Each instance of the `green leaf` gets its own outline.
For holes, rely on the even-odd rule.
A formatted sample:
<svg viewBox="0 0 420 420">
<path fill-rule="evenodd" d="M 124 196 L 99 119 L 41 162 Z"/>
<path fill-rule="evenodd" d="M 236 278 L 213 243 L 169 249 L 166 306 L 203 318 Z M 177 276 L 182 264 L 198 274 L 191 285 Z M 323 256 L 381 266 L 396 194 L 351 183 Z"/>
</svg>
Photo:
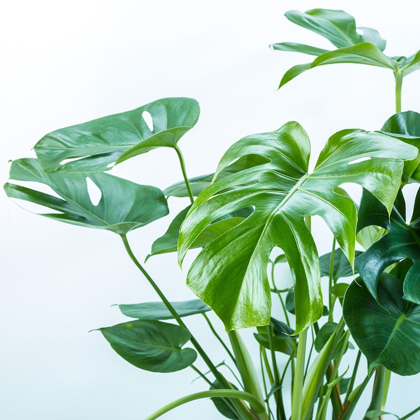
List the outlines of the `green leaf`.
<svg viewBox="0 0 420 420">
<path fill-rule="evenodd" d="M 349 286 L 347 283 L 337 283 L 331 288 L 331 292 L 337 297 L 340 298 L 344 298 L 344 296 Z"/>
<path fill-rule="evenodd" d="M 297 52 L 306 54 L 311 55 L 318 56 L 326 52 L 328 52 L 328 50 L 322 49 L 315 47 L 310 46 L 303 44 L 289 42 L 285 42 L 283 43 L 279 43 L 273 44 L 272 43 L 271 48 L 278 51 L 282 51 Z"/>
<path fill-rule="evenodd" d="M 128 317 L 133 318 L 147 320 L 164 320 L 173 319 L 173 316 L 163 302 L 146 302 L 148 303 L 130 304 L 121 304 L 117 305 L 123 314 Z M 207 312 L 212 309 L 198 299 L 178 302 L 172 302 L 171 304 L 180 317 L 184 317 Z"/>
<path fill-rule="evenodd" d="M 206 227 L 196 240 L 192 246 L 191 249 L 204 247 L 219 236 L 240 223 L 252 212 L 252 209 L 244 209 L 241 211 L 237 212 L 217 221 Z M 156 240 L 152 245 L 151 253 L 147 256 L 146 260 L 155 255 L 176 252 L 180 226 L 184 220 L 191 206 L 189 206 L 183 210 L 174 218 L 165 234 Z"/>
<path fill-rule="evenodd" d="M 341 10 L 319 9 L 313 9 L 303 13 L 295 10 L 286 12 L 285 16 L 292 22 L 298 25 L 314 32 L 326 38 L 337 48 L 341 48 L 351 46 L 365 42 L 370 42 L 378 47 L 382 51 L 385 49 L 386 41 L 382 39 L 376 30 L 369 28 L 360 28 L 363 32 L 363 36 L 357 32 L 355 20 L 352 16 Z"/>
<path fill-rule="evenodd" d="M 369 225 L 374 224 L 388 230 L 387 234 L 356 259 L 355 264 L 368 289 L 374 298 L 378 300 L 377 285 L 381 275 L 387 267 L 408 257 L 413 264 L 406 274 L 404 281 L 404 298 L 420 305 L 420 189 L 415 200 L 413 216 L 411 222 L 406 222 L 404 195 L 400 194 L 389 219 L 386 209 L 378 200 L 366 191 L 364 191 L 359 212 L 359 229 Z"/>
<path fill-rule="evenodd" d="M 110 169 L 114 163 L 118 164 L 130 158 L 159 147 L 175 147 L 182 136 L 196 124 L 200 111 L 197 101 L 187 98 L 165 98 L 150 103 L 134 110 L 100 118 L 81 124 L 57 130 L 46 135 L 36 144 L 34 148 L 43 170 L 47 172 L 65 172 L 69 173 L 88 172 L 102 172 Z M 146 115 L 152 119 L 152 128 L 148 125 Z M 66 159 L 77 159 L 75 160 L 65 163 Z"/>
<path fill-rule="evenodd" d="M 382 418 L 382 416 L 387 415 L 391 415 L 399 419 L 400 417 L 392 413 L 379 410 L 370 410 L 365 414 L 365 418 L 375 420 Z"/>
<path fill-rule="evenodd" d="M 121 235 L 150 223 L 168 214 L 168 209 L 165 197 L 160 189 L 150 186 L 141 185 L 107 174 L 52 174 L 44 173 L 36 159 L 20 159 L 12 162 L 10 173 L 10 178 L 17 181 L 39 182 L 49 187 L 62 198 L 60 198 L 32 189 L 9 183 L 5 184 L 4 189 L 9 197 L 18 199 L 38 204 L 59 212 L 42 214 L 44 216 L 56 220 L 80 226 L 108 230 Z M 88 191 L 87 178 L 94 183 L 101 193 L 101 197 L 97 205 L 93 204 Z"/>
<path fill-rule="evenodd" d="M 288 291 L 286 297 L 285 304 L 286 310 L 294 315 L 295 315 L 296 310 L 295 309 L 295 296 L 294 287 L 291 287 Z M 323 306 L 323 311 L 322 316 L 328 316 L 329 312 L 328 307 L 324 305 Z"/>
<path fill-rule="evenodd" d="M 248 155 L 239 159 L 224 169 L 217 177 L 221 179 L 229 175 L 267 162 L 267 160 L 260 156 L 256 155 Z M 194 196 L 198 196 L 206 187 L 210 186 L 214 178 L 214 174 L 206 174 L 208 175 L 203 175 L 189 179 L 189 182 Z M 164 190 L 165 195 L 168 197 L 188 197 L 188 191 L 185 185 L 185 181 L 184 180 L 172 185 Z"/>
<path fill-rule="evenodd" d="M 383 365 L 388 369 L 400 375 L 413 375 L 420 372 L 420 306 L 406 301 L 402 298 L 403 292 L 403 286 L 400 280 L 389 274 L 383 274 L 378 284 L 378 302 L 374 299 L 361 278 L 356 279 L 350 286 L 345 296 L 343 310 L 345 320 L 355 341 L 368 360 L 370 372 L 378 365 Z"/>
<path fill-rule="evenodd" d="M 336 330 L 338 324 L 334 322 L 326 322 L 321 328 L 317 334 L 316 337 L 314 344 L 315 350 L 319 353 L 325 345 Z"/>
<path fill-rule="evenodd" d="M 237 416 L 224 400 L 225 399 L 219 398 L 211 398 L 211 399 L 215 406 L 218 411 L 225 417 L 234 420 L 239 420 Z M 217 380 L 213 382 L 213 387 L 210 387 L 210 389 L 219 389 L 221 388 L 219 383 Z M 234 384 L 230 383 L 230 384 L 232 388 L 237 390 L 238 389 Z"/>
<path fill-rule="evenodd" d="M 398 64 L 384 54 L 374 45 L 370 43 L 362 43 L 353 46 L 342 48 L 324 53 L 320 55 L 311 63 L 297 65 L 288 70 L 284 75 L 280 83 L 279 88 L 280 88 L 299 75 L 308 70 L 316 67 L 331 64 L 347 64 L 345 63 L 361 64 L 386 68 L 396 71 L 398 70 Z"/>
<path fill-rule="evenodd" d="M 274 351 L 280 352 L 288 355 L 292 355 L 296 354 L 296 336 L 291 337 L 293 333 L 294 335 L 294 330 L 281 321 L 271 317 L 271 322 L 273 329 L 273 334 L 272 339 L 274 347 Z M 269 336 L 266 327 L 258 327 L 258 334 L 254 334 L 255 339 L 264 347 L 271 350 Z"/>
<path fill-rule="evenodd" d="M 399 139 L 420 149 L 420 114 L 413 111 L 406 111 L 394 115 L 386 121 L 381 130 L 383 132 L 388 133 L 392 136 Z M 407 181 L 413 181 L 420 182 L 420 152 L 415 159 L 405 162 L 404 169 L 404 175 Z"/>
<path fill-rule="evenodd" d="M 207 245 L 193 263 L 187 277 L 187 283 L 196 295 L 210 306 L 223 321 L 227 330 L 264 325 L 269 322 L 271 311 L 270 288 L 267 279 L 267 264 L 273 247 L 280 247 L 286 256 L 295 280 L 296 329 L 297 333 L 319 319 L 323 311 L 320 283 L 319 259 L 314 241 L 304 222 L 304 216 L 318 215 L 324 218 L 350 262 L 353 263 L 355 242 L 356 209 L 352 199 L 338 186 L 349 181 L 369 189 L 390 209 L 397 193 L 403 166 L 401 159 L 411 159 L 417 155 L 417 149 L 383 134 L 354 130 L 341 131 L 330 138 L 320 155 L 314 172 L 310 174 L 308 170 L 310 143 L 306 133 L 298 123 L 291 122 L 274 132 L 248 136 L 231 146 L 222 159 L 215 175 L 215 182 L 200 194 L 188 214 L 181 228 L 178 246 L 180 262 L 203 230 L 215 220 L 227 214 L 251 206 L 256 209 L 251 216 Z M 257 154 L 269 161 L 218 180 L 218 175 L 232 162 L 244 156 Z M 364 156 L 375 159 L 360 161 Z"/>
<path fill-rule="evenodd" d="M 125 360 L 138 368 L 149 371 L 163 373 L 175 372 L 189 367 L 197 359 L 197 353 L 191 348 L 181 349 L 190 340 L 191 336 L 187 329 L 176 325 L 150 320 L 139 320 L 120 324 L 110 327 L 99 329 L 114 350 Z"/>
<path fill-rule="evenodd" d="M 347 258 L 341 249 L 335 249 L 333 272 L 333 276 L 334 282 L 341 278 L 350 277 L 354 275 L 352 266 L 350 264 Z M 329 277 L 330 273 L 331 253 L 327 253 L 320 257 L 321 276 L 325 276 Z M 362 253 L 359 251 L 355 251 L 355 257 Z"/>
</svg>

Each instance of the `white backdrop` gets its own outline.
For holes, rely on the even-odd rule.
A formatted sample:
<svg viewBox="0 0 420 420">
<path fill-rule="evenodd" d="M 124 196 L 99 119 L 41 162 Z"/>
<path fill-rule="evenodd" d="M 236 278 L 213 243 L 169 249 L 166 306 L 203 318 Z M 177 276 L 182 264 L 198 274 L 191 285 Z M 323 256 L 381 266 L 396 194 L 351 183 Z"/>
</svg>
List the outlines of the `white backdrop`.
<svg viewBox="0 0 420 420">
<path fill-rule="evenodd" d="M 342 8 L 356 16 L 358 25 L 376 27 L 388 42 L 387 54 L 409 55 L 420 49 L 419 6 L 418 1 L 260 1 L 136 1 L 76 0 L 70 1 L 1 1 L 0 19 L 1 59 L 1 141 L 0 180 L 7 181 L 9 159 L 33 156 L 32 147 L 46 132 L 102 116 L 135 108 L 161 97 L 190 95 L 201 103 L 202 114 L 198 125 L 179 143 L 185 154 L 189 176 L 212 172 L 225 149 L 244 135 L 276 129 L 289 120 L 298 120 L 311 136 L 315 157 L 329 135 L 343 128 L 378 129 L 394 111 L 394 89 L 392 72 L 383 69 L 349 65 L 332 66 L 313 70 L 291 82 L 280 91 L 276 90 L 280 77 L 291 65 L 308 60 L 304 56 L 270 51 L 268 45 L 275 42 L 294 41 L 329 47 L 325 40 L 289 23 L 282 15 L 289 9 Z M 111 304 L 157 300 L 155 294 L 128 259 L 118 237 L 109 233 L 57 223 L 26 212 L 8 199 L 2 191 L 0 195 L 1 363 L 0 386 L 0 418 L 6 420 L 81 420 L 142 419 L 161 406 L 185 394 L 206 388 L 201 381 L 191 382 L 196 375 L 191 369 L 163 376 L 138 370 L 117 356 L 98 332 L 88 333 L 91 329 L 114 324 L 125 320 Z M 173 150 L 157 150 L 121 165 L 112 172 L 140 183 L 165 187 L 182 177 Z M 171 300 L 192 298 L 173 254 L 152 258 L 146 266 Z M 419 404 L 419 376 L 404 379 L 393 376 L 388 409 L 403 415 Z M 170 217 L 130 234 L 134 249 L 141 260 L 149 252 L 152 241 L 166 230 Z M 165 419 L 221 419 L 210 401 L 192 403 L 166 415 Z M 216 362 L 223 360 L 222 349 L 208 333 L 202 319 L 188 318 L 188 323 Z M 420 72 L 409 76 L 404 82 L 403 109 L 419 109 Z M 320 234 L 325 225 L 317 220 L 314 228 L 321 254 L 329 251 L 331 235 Z M 170 199 L 173 214 L 187 204 L 183 200 Z M 220 322 L 212 316 L 219 330 L 223 330 Z M 251 331 L 242 334 L 250 340 Z"/>
</svg>

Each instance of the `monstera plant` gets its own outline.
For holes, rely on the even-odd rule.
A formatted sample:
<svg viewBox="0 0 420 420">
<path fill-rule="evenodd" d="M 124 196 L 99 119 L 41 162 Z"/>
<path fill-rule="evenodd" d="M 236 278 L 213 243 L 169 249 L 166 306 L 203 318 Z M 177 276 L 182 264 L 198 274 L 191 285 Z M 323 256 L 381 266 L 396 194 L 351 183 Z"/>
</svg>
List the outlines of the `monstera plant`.
<svg viewBox="0 0 420 420">
<path fill-rule="evenodd" d="M 7 196 L 52 209 L 41 216 L 79 226 L 107 230 L 120 236 L 129 257 L 156 292 L 158 301 L 119 305 L 122 314 L 130 318 L 127 322 L 98 329 L 115 352 L 133 366 L 150 372 L 167 373 L 193 368 L 207 389 L 173 401 L 146 418 L 154 420 L 181 405 L 197 399 L 210 398 L 215 405 L 215 417 L 243 420 L 326 420 L 360 419 L 363 411 L 365 420 L 384 417 L 391 375 L 414 375 L 420 372 L 420 191 L 415 199 L 413 211 L 407 212 L 403 190 L 408 183 L 420 183 L 420 114 L 413 111 L 401 112 L 401 89 L 403 77 L 420 68 L 420 52 L 408 57 L 389 57 L 383 53 L 386 43 L 375 29 L 357 28 L 354 18 L 343 11 L 316 9 L 303 13 L 292 11 L 285 14 L 289 20 L 326 38 L 336 49 L 327 50 L 291 42 L 272 44 L 273 50 L 298 52 L 317 57 L 310 63 L 297 65 L 284 74 L 280 87 L 311 68 L 327 64 L 354 63 L 392 69 L 396 82 L 395 112 L 379 130 L 343 129 L 327 139 L 313 169 L 308 166 L 312 148 L 308 134 L 298 122 L 290 121 L 273 131 L 246 136 L 232 145 L 223 155 L 214 173 L 189 179 L 179 142 L 199 120 L 199 104 L 188 98 L 164 98 L 130 111 L 50 132 L 34 146 L 36 157 L 12 161 L 9 182 L 4 185 Z M 180 265 L 191 248 L 201 249 L 188 271 L 186 283 L 199 299 L 171 303 L 131 249 L 127 234 L 169 214 L 168 197 L 187 198 L 190 204 L 168 222 L 167 232 L 153 243 L 145 261 L 166 253 L 177 253 Z M 106 172 L 132 158 L 147 159 L 144 155 L 160 147 L 173 148 L 184 178 L 163 191 L 155 187 L 137 184 Z M 212 361 L 185 323 L 184 317 L 201 315 L 225 352 Z M 311 230 L 311 216 L 321 216 L 333 237 L 331 252 L 320 257 Z M 241 328 L 253 328 L 259 360 L 253 360 L 241 337 Z M 277 265 L 288 265 L 293 278 L 293 287 L 287 287 L 276 276 Z M 361 203 L 356 203 L 343 186 L 349 182 L 363 187 Z M 226 327 L 226 337 L 221 337 L 206 314 L 213 310 Z M 28 182 L 42 183 L 55 192 L 54 196 L 24 185 Z M 100 190 L 100 201 L 94 200 L 88 188 L 93 184 Z M 401 420 L 414 416 L 420 408 L 408 407 Z M 272 305 L 280 305 L 282 320 L 273 317 Z M 370 404 L 363 408 L 359 397 L 370 394 Z M 209 369 L 203 373 L 194 363 L 199 358 Z M 367 368 L 361 381 L 361 357 L 366 358 Z M 291 404 L 285 400 L 286 391 L 291 393 Z"/>
</svg>

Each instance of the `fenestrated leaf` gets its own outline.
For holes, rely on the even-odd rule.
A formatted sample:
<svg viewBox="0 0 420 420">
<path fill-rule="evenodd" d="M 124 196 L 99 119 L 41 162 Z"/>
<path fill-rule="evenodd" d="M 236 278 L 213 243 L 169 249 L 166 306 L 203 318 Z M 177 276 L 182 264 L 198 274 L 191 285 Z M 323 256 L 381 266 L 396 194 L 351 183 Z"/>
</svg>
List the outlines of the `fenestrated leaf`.
<svg viewBox="0 0 420 420">
<path fill-rule="evenodd" d="M 229 175 L 267 162 L 266 159 L 258 155 L 248 155 L 250 156 L 245 156 L 239 159 L 224 169 L 219 175 L 219 179 Z M 211 184 L 215 174 L 207 174 L 189 179 L 189 182 L 194 196 L 198 196 L 198 194 Z M 164 190 L 165 195 L 168 197 L 188 197 L 188 191 L 183 180 L 177 183 L 172 185 Z"/>
<path fill-rule="evenodd" d="M 335 250 L 333 272 L 333 279 L 336 281 L 341 278 L 353 276 L 353 269 L 343 251 L 339 248 Z M 321 276 L 329 276 L 330 272 L 331 253 L 327 253 L 320 257 Z M 355 255 L 356 257 L 362 253 L 359 251 L 355 251 Z"/>
<path fill-rule="evenodd" d="M 383 51 L 386 45 L 386 41 L 382 39 L 376 30 L 369 28 L 360 28 L 364 34 L 358 34 L 355 20 L 352 16 L 345 12 L 340 10 L 322 9 L 312 9 L 304 13 L 294 10 L 286 12 L 285 16 L 292 22 L 304 28 L 312 31 L 328 39 L 335 47 L 340 48 L 346 47 L 366 42 L 370 42 L 376 45 L 379 49 Z"/>
<path fill-rule="evenodd" d="M 159 321 L 145 320 L 139 320 L 120 324 L 114 326 L 99 329 L 114 350 L 124 359 L 133 365 L 141 369 L 153 372 L 166 373 L 178 371 L 186 368 L 192 364 L 197 359 L 197 353 L 191 348 L 182 348 L 191 338 L 190 334 L 187 329 L 176 325 L 164 323 Z"/>
<path fill-rule="evenodd" d="M 324 218 L 351 263 L 354 259 L 356 212 L 355 205 L 345 191 L 337 187 L 346 182 L 357 183 L 369 189 L 390 209 L 397 193 L 403 166 L 402 158 L 411 159 L 417 155 L 417 149 L 383 134 L 366 132 L 361 130 L 344 130 L 332 136 L 321 153 L 314 172 L 308 173 L 310 146 L 309 140 L 303 128 L 297 122 L 291 122 L 274 132 L 248 136 L 233 145 L 225 154 L 220 163 L 215 176 L 215 182 L 199 195 L 181 227 L 178 250 L 180 262 L 201 232 L 213 221 L 226 214 L 251 206 L 255 209 L 251 216 L 207 245 L 193 263 L 186 281 L 196 295 L 210 306 L 223 321 L 227 330 L 263 325 L 269 322 L 271 311 L 270 288 L 267 279 L 267 263 L 272 249 L 277 246 L 283 250 L 295 279 L 296 328 L 297 332 L 319 319 L 323 310 L 320 283 L 319 259 L 314 241 L 304 222 L 304 216 L 318 215 Z M 241 157 L 253 154 L 266 158 L 269 162 L 236 173 L 219 180 L 217 176 L 232 162 Z M 361 157 L 375 157 L 361 162 Z"/>
<path fill-rule="evenodd" d="M 280 83 L 281 87 L 307 70 L 323 65 L 345 63 L 363 64 L 391 69 L 395 73 L 399 73 L 403 77 L 420 68 L 420 51 L 409 57 L 400 56 L 394 57 L 388 57 L 383 53 L 386 43 L 375 29 L 362 27 L 357 28 L 353 17 L 341 10 L 313 9 L 304 13 L 297 11 L 288 11 L 285 16 L 294 23 L 315 32 L 329 40 L 338 49 L 330 51 L 319 49 L 315 47 L 292 43 L 280 43 L 272 45 L 273 49 L 281 51 L 293 51 L 318 56 L 312 63 L 301 64 L 293 67 L 286 72 Z"/>
<path fill-rule="evenodd" d="M 294 315 L 295 315 L 296 310 L 295 309 L 295 296 L 294 287 L 291 287 L 288 291 L 286 297 L 285 304 L 286 310 Z M 328 307 L 324 305 L 323 306 L 323 311 L 322 316 L 328 316 L 329 312 Z"/>
<path fill-rule="evenodd" d="M 389 274 L 383 274 L 378 284 L 378 303 L 373 297 L 360 277 L 351 284 L 345 296 L 343 310 L 345 320 L 355 341 L 368 360 L 370 372 L 378 365 L 383 365 L 388 369 L 400 375 L 413 375 L 420 372 L 420 306 L 406 301 L 402 298 L 403 292 L 403 286 L 400 280 Z"/>
<path fill-rule="evenodd" d="M 420 114 L 413 111 L 408 111 L 404 112 L 398 113 L 388 119 L 380 131 L 388 133 L 394 137 L 399 139 L 420 149 Z M 415 160 L 405 162 L 404 169 L 404 175 L 407 181 L 408 180 L 420 182 L 420 152 Z"/>
<path fill-rule="evenodd" d="M 182 136 L 195 125 L 199 117 L 200 109 L 196 100 L 188 98 L 165 98 L 150 103 L 134 110 L 100 118 L 81 124 L 57 130 L 46 135 L 36 144 L 34 148 L 43 170 L 47 172 L 65 172 L 69 173 L 88 172 L 102 172 L 110 169 L 114 163 L 120 163 L 130 158 L 159 147 L 175 147 Z M 148 125 L 146 116 L 152 119 L 152 127 Z M 66 159 L 76 159 L 65 163 Z"/>
<path fill-rule="evenodd" d="M 405 221 L 405 202 L 401 192 L 389 218 L 386 210 L 382 204 L 368 192 L 364 191 L 359 212 L 359 229 L 369 225 L 374 224 L 389 231 L 382 238 L 356 259 L 355 264 L 368 289 L 374 298 L 378 300 L 377 287 L 380 276 L 387 267 L 408 257 L 413 263 L 406 274 L 404 281 L 404 298 L 420 305 L 420 189 L 416 197 L 412 219 L 409 223 Z"/>
<path fill-rule="evenodd" d="M 131 318 L 147 320 L 164 320 L 173 319 L 173 316 L 163 302 L 146 302 L 148 303 L 130 304 L 122 304 L 118 305 L 119 308 L 124 315 Z M 195 314 L 199 314 L 211 311 L 211 308 L 198 299 L 178 302 L 172 302 L 171 304 L 174 308 L 179 316 L 182 317 L 190 316 Z"/>
<path fill-rule="evenodd" d="M 46 185 L 56 192 L 61 198 L 32 189 L 9 183 L 5 184 L 4 189 L 9 197 L 23 200 L 44 206 L 60 213 L 45 213 L 41 215 L 52 219 L 80 226 L 108 230 L 121 235 L 143 226 L 168 214 L 168 209 L 165 197 L 160 189 L 150 186 L 141 185 L 107 174 L 100 173 L 96 174 L 50 174 L 43 172 L 36 159 L 20 159 L 12 162 L 10 173 L 10 179 L 17 181 L 39 182 Z M 101 197 L 97 205 L 93 204 L 88 191 L 87 177 L 100 189 Z"/>
<path fill-rule="evenodd" d="M 398 64 L 384 54 L 374 45 L 370 43 L 362 43 L 353 46 L 342 48 L 324 53 L 320 55 L 311 63 L 297 65 L 288 70 L 284 75 L 279 86 L 280 88 L 299 75 L 308 70 L 316 67 L 331 64 L 346 64 L 350 63 L 357 64 L 361 64 L 391 69 L 394 71 L 398 71 Z"/>
<path fill-rule="evenodd" d="M 206 227 L 193 244 L 191 248 L 202 248 L 228 230 L 232 228 L 241 222 L 252 212 L 251 208 L 247 209 L 243 209 L 217 221 Z M 177 245 L 180 227 L 186 216 L 191 206 L 189 206 L 183 210 L 174 218 L 165 234 L 153 242 L 151 252 L 145 260 L 155 255 L 169 253 L 177 251 Z"/>
</svg>

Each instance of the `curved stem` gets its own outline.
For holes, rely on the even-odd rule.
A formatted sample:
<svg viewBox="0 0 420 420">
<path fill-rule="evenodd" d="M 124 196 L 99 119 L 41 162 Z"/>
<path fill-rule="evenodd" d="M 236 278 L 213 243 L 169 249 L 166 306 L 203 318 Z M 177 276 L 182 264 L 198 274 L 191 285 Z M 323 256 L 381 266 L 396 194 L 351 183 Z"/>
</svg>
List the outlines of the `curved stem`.
<svg viewBox="0 0 420 420">
<path fill-rule="evenodd" d="M 299 335 L 299 341 L 297 353 L 296 369 L 293 387 L 292 410 L 292 415 L 291 420 L 301 420 L 302 406 L 302 399 L 304 379 L 305 359 L 306 353 L 307 327 Z"/>
<path fill-rule="evenodd" d="M 378 366 L 376 369 L 376 373 L 373 388 L 371 402 L 367 411 L 368 412 L 372 410 L 381 410 L 385 382 L 386 372 L 386 368 L 383 366 Z M 364 420 L 368 420 L 368 417 L 364 417 Z"/>
<path fill-rule="evenodd" d="M 183 155 L 179 147 L 175 145 L 175 150 L 177 154 L 179 159 L 182 172 L 186 186 L 191 203 L 192 205 L 194 202 L 194 198 L 191 187 L 189 181 L 186 171 L 185 161 L 184 160 Z"/>
<path fill-rule="evenodd" d="M 406 415 L 400 418 L 400 420 L 405 420 L 409 418 L 415 414 L 420 411 L 420 406 L 418 407 L 417 408 Z"/>
<path fill-rule="evenodd" d="M 196 368 L 193 364 L 189 366 L 211 387 L 213 387 L 214 386 L 208 378 L 197 368 Z"/>
<path fill-rule="evenodd" d="M 348 386 L 346 393 L 346 396 L 344 401 L 344 405 L 346 404 L 353 390 L 358 369 L 362 353 L 359 349 L 356 360 L 351 379 Z"/>
<path fill-rule="evenodd" d="M 402 112 L 401 111 L 401 98 L 402 90 L 403 74 L 401 71 L 397 71 L 393 74 L 395 74 L 396 85 L 395 86 L 395 93 L 396 109 L 396 113 Z"/>
<path fill-rule="evenodd" d="M 185 328 L 189 332 L 191 337 L 190 340 L 193 345 L 213 374 L 218 381 L 220 385 L 228 389 L 232 386 L 229 383 L 221 373 L 217 369 L 211 360 L 207 355 L 204 350 L 195 338 L 191 332 L 158 286 L 140 263 L 135 256 L 128 242 L 126 235 L 120 235 L 124 244 L 126 251 L 133 262 L 146 278 L 179 325 Z M 235 409 L 241 413 L 241 417 L 245 419 L 250 419 L 252 418 L 247 408 L 241 404 L 235 404 Z"/>
<path fill-rule="evenodd" d="M 163 407 L 151 415 L 144 420 L 154 420 L 160 417 L 166 413 L 182 405 L 195 400 L 207 398 L 230 398 L 242 400 L 246 401 L 253 405 L 253 406 L 258 407 L 261 412 L 265 411 L 264 405 L 261 405 L 260 401 L 251 394 L 246 392 L 235 390 L 210 390 L 206 391 L 199 392 L 182 397 Z"/>
<path fill-rule="evenodd" d="M 227 346 L 219 335 L 216 331 L 210 320 L 206 314 L 204 313 L 202 313 L 202 314 L 209 326 L 212 332 L 224 348 L 236 366 L 236 361 L 233 355 Z"/>
</svg>

